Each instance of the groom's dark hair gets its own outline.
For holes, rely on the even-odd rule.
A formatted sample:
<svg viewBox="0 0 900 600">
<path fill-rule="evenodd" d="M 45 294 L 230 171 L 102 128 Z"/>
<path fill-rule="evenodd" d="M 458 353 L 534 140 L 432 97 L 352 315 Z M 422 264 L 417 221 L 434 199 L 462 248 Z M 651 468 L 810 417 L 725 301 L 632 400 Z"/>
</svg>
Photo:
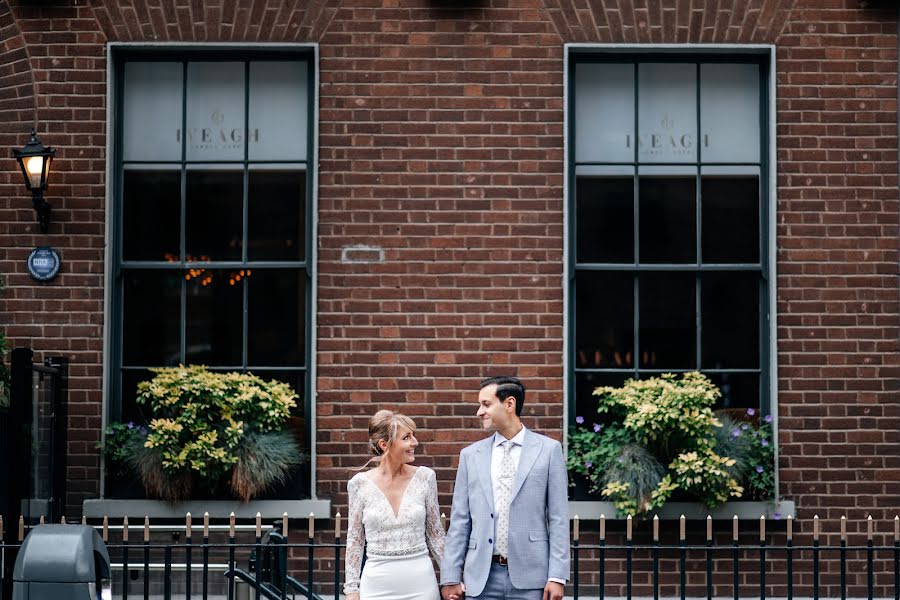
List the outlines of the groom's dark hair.
<svg viewBox="0 0 900 600">
<path fill-rule="evenodd" d="M 480 388 L 482 389 L 488 386 L 496 384 L 498 386 L 495 393 L 498 399 L 502 401 L 511 396 L 514 397 L 516 404 L 515 411 L 517 416 L 521 416 L 523 408 L 525 396 L 525 387 L 518 378 L 510 376 L 499 376 L 495 377 L 489 377 L 481 381 Z"/>
</svg>

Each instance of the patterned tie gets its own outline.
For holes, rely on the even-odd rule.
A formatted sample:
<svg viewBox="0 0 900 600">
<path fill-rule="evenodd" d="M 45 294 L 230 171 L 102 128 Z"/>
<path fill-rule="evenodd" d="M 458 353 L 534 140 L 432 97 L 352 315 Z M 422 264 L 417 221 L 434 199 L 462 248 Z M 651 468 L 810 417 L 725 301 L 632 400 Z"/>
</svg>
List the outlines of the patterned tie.
<svg viewBox="0 0 900 600">
<path fill-rule="evenodd" d="M 503 455 L 500 467 L 499 480 L 499 493 L 496 504 L 497 516 L 497 531 L 496 548 L 501 556 L 508 557 L 509 510 L 512 488 L 516 472 L 516 467 L 511 454 L 514 442 L 507 440 L 502 443 Z"/>
</svg>

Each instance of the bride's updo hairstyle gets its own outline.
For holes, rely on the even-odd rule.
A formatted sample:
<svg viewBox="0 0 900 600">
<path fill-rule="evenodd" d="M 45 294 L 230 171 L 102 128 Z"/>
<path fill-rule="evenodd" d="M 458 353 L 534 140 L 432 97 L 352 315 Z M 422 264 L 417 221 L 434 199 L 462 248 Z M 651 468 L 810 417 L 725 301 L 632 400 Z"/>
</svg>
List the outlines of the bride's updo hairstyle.
<svg viewBox="0 0 900 600">
<path fill-rule="evenodd" d="M 409 417 L 400 413 L 384 409 L 377 412 L 370 418 L 368 429 L 370 444 L 370 450 L 373 455 L 362 467 L 353 470 L 360 471 L 368 467 L 371 462 L 380 460 L 386 451 L 391 447 L 399 432 L 405 429 L 414 432 L 416 428 L 415 422 Z M 384 451 L 380 445 L 383 440 L 386 444 Z"/>
</svg>

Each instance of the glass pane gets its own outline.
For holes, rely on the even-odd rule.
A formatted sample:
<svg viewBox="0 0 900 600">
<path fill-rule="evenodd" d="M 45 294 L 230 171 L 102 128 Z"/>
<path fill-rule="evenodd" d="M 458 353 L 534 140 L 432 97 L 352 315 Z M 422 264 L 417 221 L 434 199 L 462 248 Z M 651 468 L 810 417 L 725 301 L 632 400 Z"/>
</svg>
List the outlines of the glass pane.
<svg viewBox="0 0 900 600">
<path fill-rule="evenodd" d="M 186 252 L 188 261 L 233 260 L 241 260 L 242 225 L 243 172 L 238 171 L 208 170 L 187 170 L 186 210 Z"/>
<path fill-rule="evenodd" d="M 306 62 L 280 61 L 276 62 L 250 62 L 249 115 L 249 159 L 254 160 L 306 160 L 308 139 L 307 132 L 308 99 Z"/>
<path fill-rule="evenodd" d="M 616 262 L 634 262 L 634 253 L 633 178 L 603 178 L 579 177 L 576 184 L 576 199 L 577 261 L 583 263 Z"/>
<path fill-rule="evenodd" d="M 187 82 L 187 160 L 240 160 L 244 159 L 245 107 L 245 81 L 244 62 L 195 62 L 188 65 Z"/>
<path fill-rule="evenodd" d="M 760 312 L 760 274 L 752 272 L 732 272 L 728 273 L 706 273 L 701 281 L 702 343 L 702 367 L 719 369 L 728 368 L 759 368 L 760 362 L 759 326 Z"/>
<path fill-rule="evenodd" d="M 760 258 L 759 251 L 760 247 L 759 178 L 754 176 L 740 177 L 702 177 L 701 187 L 702 227 L 702 261 L 706 263 L 758 263 Z"/>
<path fill-rule="evenodd" d="M 123 273 L 123 333 L 122 348 L 124 365 L 145 366 L 166 366 L 177 365 L 180 359 L 181 273 L 173 271 L 129 270 Z"/>
<path fill-rule="evenodd" d="M 696 259 L 696 216 L 695 212 L 696 196 L 696 180 L 692 177 L 640 177 L 639 182 L 639 198 L 640 238 L 639 259 L 640 263 L 694 263 Z"/>
<path fill-rule="evenodd" d="M 638 158 L 640 162 L 693 162 L 697 160 L 696 142 L 697 134 L 697 111 L 696 74 L 697 68 L 695 64 L 648 64 L 639 64 L 638 71 L 639 115 L 638 119 L 639 137 Z"/>
<path fill-rule="evenodd" d="M 756 163 L 760 161 L 760 119 L 759 66 L 750 64 L 703 64 L 701 68 L 700 92 L 702 135 L 702 162 L 735 163 Z"/>
<path fill-rule="evenodd" d="M 124 174 L 123 211 L 123 259 L 127 261 L 178 261 L 180 256 L 180 221 L 181 215 L 180 204 L 181 192 L 180 185 L 181 175 L 180 171 L 135 170 L 126 170 Z"/>
<path fill-rule="evenodd" d="M 575 303 L 575 337 L 576 343 L 575 368 L 632 368 L 634 306 L 633 275 L 629 273 L 582 271 L 577 274 L 575 285 L 576 294 Z"/>
<path fill-rule="evenodd" d="M 281 260 L 302 261 L 305 257 L 305 203 L 306 181 L 304 171 L 252 170 L 249 175 L 248 260 Z"/>
<path fill-rule="evenodd" d="M 240 270 L 208 269 L 191 269 L 184 274 L 187 287 L 185 334 L 186 338 L 185 363 L 192 364 L 238 366 L 242 364 L 243 297 L 243 277 L 238 277 Z"/>
<path fill-rule="evenodd" d="M 249 295 L 248 304 L 248 365 L 305 365 L 306 317 L 306 288 L 304 273 L 298 270 L 274 270 L 254 269 L 245 277 Z"/>
<path fill-rule="evenodd" d="M 123 369 L 121 372 L 121 407 L 122 411 L 121 416 L 121 421 L 126 423 L 130 421 L 142 425 L 149 424 L 152 418 L 152 410 L 148 404 L 138 404 L 136 401 L 138 383 L 152 379 L 154 375 L 151 371 L 144 369 Z"/>
<path fill-rule="evenodd" d="M 739 409 L 734 416 L 739 417 L 743 416 L 746 408 L 761 409 L 759 375 L 754 373 L 708 373 L 707 375 L 719 388 L 722 394 L 716 405 L 716 409 Z"/>
<path fill-rule="evenodd" d="M 577 64 L 575 75 L 575 161 L 580 162 L 634 162 L 634 64 Z"/>
<path fill-rule="evenodd" d="M 127 62 L 124 69 L 123 126 L 123 160 L 128 161 L 169 161 L 181 159 L 181 147 L 183 67 L 179 62 Z"/>
<path fill-rule="evenodd" d="M 672 369 L 688 369 L 696 367 L 695 275 L 691 273 L 662 272 L 641 274 L 639 280 L 640 313 L 639 317 L 641 354 L 646 353 L 648 368 Z"/>
</svg>

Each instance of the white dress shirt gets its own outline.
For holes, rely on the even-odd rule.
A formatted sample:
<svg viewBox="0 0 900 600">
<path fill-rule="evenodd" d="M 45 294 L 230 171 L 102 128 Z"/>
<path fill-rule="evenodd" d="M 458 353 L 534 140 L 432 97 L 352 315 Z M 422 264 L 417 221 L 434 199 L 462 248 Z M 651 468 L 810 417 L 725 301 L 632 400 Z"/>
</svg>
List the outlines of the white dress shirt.
<svg viewBox="0 0 900 600">
<path fill-rule="evenodd" d="M 502 445 L 508 439 L 498 432 L 495 432 L 492 445 L 491 468 L 492 488 L 494 499 L 498 497 L 500 490 L 500 486 L 499 475 L 504 452 Z M 522 448 L 525 435 L 525 426 L 510 440 L 513 444 L 510 454 L 517 472 L 522 452 Z M 494 541 L 497 538 L 496 511 L 493 516 L 494 518 Z M 547 580 L 565 585 L 566 581 L 554 578 L 550 578 Z M 493 553 L 498 554 L 495 541 Z"/>
</svg>

